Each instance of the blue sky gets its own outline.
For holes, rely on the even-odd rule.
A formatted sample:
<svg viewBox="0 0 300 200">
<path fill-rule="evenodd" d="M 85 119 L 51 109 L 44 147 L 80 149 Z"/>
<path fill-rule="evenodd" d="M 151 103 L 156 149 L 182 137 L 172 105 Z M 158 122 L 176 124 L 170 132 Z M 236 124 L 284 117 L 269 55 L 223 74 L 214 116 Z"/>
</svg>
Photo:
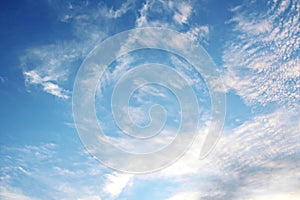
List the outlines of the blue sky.
<svg viewBox="0 0 300 200">
<path fill-rule="evenodd" d="M 34 200 L 39 199 L 70 199 L 84 200 L 115 199 L 224 200 L 233 199 L 260 200 L 264 199 L 285 200 L 293 200 L 300 199 L 300 132 L 300 66 L 299 57 L 300 33 L 299 0 L 245 1 L 190 0 L 186 1 L 167 0 L 163 1 L 139 0 L 111 1 L 70 1 L 42 0 L 8 1 L 1 1 L 0 12 L 0 53 L 0 199 Z M 114 119 L 110 102 L 114 87 L 128 71 L 139 65 L 155 62 L 169 66 L 179 72 L 190 84 L 196 95 L 197 102 L 202 105 L 198 113 L 200 118 L 198 130 L 199 136 L 181 158 L 171 165 L 159 171 L 137 175 L 118 171 L 104 166 L 87 151 L 78 134 L 73 117 L 72 104 L 75 78 L 84 60 L 95 47 L 101 45 L 103 41 L 120 32 L 142 27 L 155 27 L 174 30 L 180 33 L 205 49 L 216 65 L 224 86 L 219 92 L 226 95 L 226 116 L 221 136 L 214 149 L 205 159 L 199 159 L 199 155 L 212 113 L 208 82 L 182 56 L 159 50 L 142 50 L 124 55 L 111 64 L 96 89 L 95 99 L 96 115 L 110 141 L 119 148 L 129 152 L 150 153 L 158 149 L 166 147 L 172 142 L 181 118 L 177 115 L 180 104 L 176 102 L 176 95 L 166 88 L 159 85 L 143 85 L 133 92 L 129 104 L 129 119 L 138 125 L 145 126 L 151 121 L 148 111 L 154 103 L 162 105 L 167 113 L 167 120 L 160 139 L 144 143 L 129 139 L 122 131 Z M 171 81 L 173 76 L 162 71 L 160 75 Z M 144 79 L 153 78 L 154 74 L 144 74 Z M 175 86 L 180 82 L 170 81 Z"/>
</svg>

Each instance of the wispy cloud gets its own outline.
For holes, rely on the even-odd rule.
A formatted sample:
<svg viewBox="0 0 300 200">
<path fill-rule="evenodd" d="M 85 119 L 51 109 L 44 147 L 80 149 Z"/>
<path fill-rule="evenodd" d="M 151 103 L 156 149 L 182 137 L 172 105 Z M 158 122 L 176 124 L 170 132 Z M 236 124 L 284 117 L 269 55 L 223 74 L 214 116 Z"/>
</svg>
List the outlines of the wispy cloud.
<svg viewBox="0 0 300 200">
<path fill-rule="evenodd" d="M 68 99 L 71 92 L 61 86 L 65 84 L 69 77 L 69 74 L 74 70 L 72 66 L 76 63 L 76 60 L 80 58 L 82 51 L 73 43 L 66 43 L 65 45 L 61 44 L 55 45 L 53 44 L 40 46 L 27 49 L 25 54 L 20 57 L 21 68 L 22 68 L 25 81 L 28 86 L 34 85 L 41 86 L 44 91 L 48 93 L 63 99 Z"/>
<path fill-rule="evenodd" d="M 46 77 L 42 78 L 36 71 L 32 70 L 33 71 L 26 71 L 23 73 L 25 78 L 25 81 L 27 85 L 41 85 L 44 91 L 57 97 L 64 99 L 68 99 L 69 97 L 69 91 L 62 88 L 57 84 L 52 82 L 50 82 L 54 80 L 49 80 L 48 77 Z"/>
<path fill-rule="evenodd" d="M 28 145 L 21 147 L 1 146 L 2 161 L 0 165 L 0 195 L 1 199 L 10 199 L 31 200 L 35 199 L 32 194 L 29 197 L 30 191 L 26 190 L 25 187 L 20 187 L 17 183 L 25 177 L 34 177 L 38 166 L 37 162 L 51 163 L 54 153 L 55 145 L 51 143 L 47 144 L 43 144 L 38 146 L 34 146 Z"/>
<path fill-rule="evenodd" d="M 106 16 L 110 18 L 118 18 L 120 17 L 126 13 L 133 7 L 135 0 L 128 0 L 124 2 L 119 9 L 116 10 L 110 9 L 107 11 L 107 15 Z"/>
<path fill-rule="evenodd" d="M 21 192 L 15 188 L 13 188 L 5 186 L 0 186 L 0 198 L 4 200 L 34 200 L 34 198 L 29 197 L 25 195 Z"/>
<path fill-rule="evenodd" d="M 106 26 L 110 18 L 118 18 L 127 12 L 135 2 L 130 0 L 122 5 L 120 9 L 116 10 L 109 9 L 103 4 L 95 6 L 91 6 L 83 3 L 79 5 L 70 3 L 66 4 L 62 3 L 58 6 L 53 2 L 49 2 L 50 9 L 56 9 L 58 20 L 69 24 L 70 28 L 70 34 L 66 37 L 55 38 L 53 43 L 40 44 L 32 47 L 28 47 L 20 57 L 20 63 L 27 85 L 27 86 L 38 85 L 46 92 L 63 99 L 69 99 L 72 82 L 70 83 L 71 76 L 79 67 L 84 58 L 95 45 L 95 44 L 103 39 L 109 31 L 109 26 Z M 85 9 L 85 13 L 81 11 Z"/>
<path fill-rule="evenodd" d="M 3 155 L 3 162 L 0 163 L 0 195 L 1 199 L 22 199 L 23 195 L 25 199 L 67 199 L 100 199 L 104 194 L 101 190 L 101 185 L 104 180 L 102 176 L 106 171 L 93 159 L 87 156 L 88 155 L 85 151 L 73 152 L 71 157 L 59 151 L 60 146 L 50 143 L 49 144 L 17 146 L 19 147 L 9 146 L 1 146 L 1 156 Z M 32 181 L 30 185 L 23 185 L 27 181 Z M 27 198 L 28 194 L 31 198 Z"/>
<path fill-rule="evenodd" d="M 215 199 L 219 200 L 249 198 L 249 199 L 276 198 L 270 192 L 275 193 L 276 197 L 295 199 L 300 195 L 296 192 L 299 187 L 299 156 L 300 149 L 299 142 L 299 112 L 289 111 L 282 108 L 273 113 L 265 114 L 251 118 L 232 130 L 227 130 L 214 152 L 205 160 L 198 160 L 202 136 L 178 162 L 162 171 L 139 178 L 146 180 L 158 180 L 162 179 L 181 185 L 169 199 Z M 223 56 L 226 83 L 228 88 L 233 90 L 249 104 L 277 102 L 290 108 L 299 105 L 300 76 L 298 47 L 300 43 L 297 11 L 300 5 L 298 1 L 274 1 L 266 11 L 268 15 L 249 9 L 244 6 L 239 6 L 232 9 L 234 16 L 228 23 L 234 28 L 234 39 L 227 43 Z M 20 59 L 26 83 L 30 86 L 35 85 L 40 86 L 43 91 L 63 99 L 69 98 L 71 89 L 66 84 L 73 69 L 79 66 L 78 60 L 82 59 L 94 45 L 98 41 L 106 37 L 107 27 L 100 19 L 116 20 L 131 10 L 135 2 L 130 0 L 122 4 L 120 8 L 114 10 L 105 6 L 91 10 L 88 14 L 84 14 L 74 5 L 69 4 L 68 13 L 61 16 L 61 21 L 72 24 L 72 39 L 54 44 L 46 44 L 28 49 Z M 6 180 L 5 184 L 9 185 L 11 176 L 21 174 L 39 179 L 40 183 L 45 185 L 57 198 L 74 199 L 101 199 L 100 195 L 112 199 L 120 197 L 122 193 L 133 184 L 133 176 L 114 172 L 106 173 L 103 180 L 104 170 L 94 163 L 87 162 L 78 162 L 71 166 L 62 166 L 55 162 L 44 171 L 39 164 L 45 162 L 43 168 L 52 161 L 55 145 L 42 147 L 26 146 L 21 152 L 33 156 L 26 160 L 19 156 L 9 162 L 9 166 L 1 167 L 1 180 Z M 193 5 L 181 2 L 165 1 L 146 1 L 141 8 L 135 22 L 136 27 L 155 26 L 180 30 L 189 23 L 190 17 L 193 13 Z M 193 40 L 206 41 L 210 33 L 210 25 L 194 25 L 183 32 Z M 0 196 L 22 199 L 29 199 L 18 190 L 2 186 Z M 132 62 L 131 58 L 120 62 L 119 75 Z M 112 80 L 118 80 L 117 72 L 106 77 L 106 85 L 110 84 Z M 142 119 L 140 110 L 135 110 L 136 118 Z M 82 187 L 89 179 L 94 182 Z M 191 82 L 196 84 L 199 80 L 195 77 Z M 158 13 L 163 16 L 159 19 L 155 18 Z M 174 63 L 180 64 L 178 60 L 173 59 Z M 148 92 L 158 93 L 148 88 Z"/>
<path fill-rule="evenodd" d="M 0 76 L 0 83 L 4 83 L 6 80 L 6 78 L 2 76 Z"/>
<path fill-rule="evenodd" d="M 44 44 L 28 48 L 20 58 L 21 67 L 28 87 L 35 85 L 40 86 L 45 92 L 66 100 L 70 97 L 71 84 L 69 81 L 71 76 L 79 67 L 81 62 L 84 58 L 95 45 L 109 34 L 112 30 L 115 31 L 116 27 L 112 26 L 125 14 L 132 11 L 133 8 L 137 8 L 137 3 L 133 0 L 128 0 L 122 4 L 119 8 L 115 9 L 109 7 L 103 3 L 98 4 L 91 6 L 89 2 L 83 2 L 78 4 L 68 3 L 62 3 L 62 5 L 55 5 L 58 3 L 48 3 L 55 7 L 58 14 L 58 20 L 70 24 L 70 33 L 67 38 L 58 38 L 53 44 Z M 186 24 L 192 12 L 192 5 L 185 2 L 175 1 L 147 1 L 140 7 L 139 14 L 135 19 L 135 27 L 140 27 L 151 26 L 169 28 L 180 31 L 183 27 L 183 24 Z M 209 36 L 209 28 L 205 25 L 195 25 L 184 32 L 188 37 L 206 43 Z M 157 14 L 162 16 L 158 20 Z M 169 18 L 173 19 L 170 24 Z M 40 81 L 34 79 L 36 76 Z"/>
<path fill-rule="evenodd" d="M 190 17 L 192 9 L 191 5 L 187 3 L 183 2 L 179 4 L 177 8 L 177 12 L 176 10 L 175 13 L 173 17 L 174 20 L 180 24 L 188 23 L 187 22 L 189 17 Z"/>
</svg>

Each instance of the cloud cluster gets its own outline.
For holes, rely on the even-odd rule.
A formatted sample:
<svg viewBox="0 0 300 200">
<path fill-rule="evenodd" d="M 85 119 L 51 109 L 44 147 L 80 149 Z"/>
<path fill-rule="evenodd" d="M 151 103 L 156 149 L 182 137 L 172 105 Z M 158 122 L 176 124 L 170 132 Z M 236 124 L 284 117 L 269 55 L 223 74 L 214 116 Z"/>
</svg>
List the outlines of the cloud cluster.
<svg viewBox="0 0 300 200">
<path fill-rule="evenodd" d="M 55 83 L 54 83 L 50 81 L 54 81 L 49 77 L 46 76 L 42 78 L 35 70 L 31 70 L 33 71 L 26 71 L 24 72 L 25 80 L 26 84 L 31 85 L 41 85 L 44 91 L 48 93 L 63 99 L 68 99 L 69 97 L 68 93 L 70 92 L 62 88 Z"/>
<path fill-rule="evenodd" d="M 122 16 L 138 8 L 138 4 L 133 0 L 127 0 L 119 8 L 115 9 L 109 7 L 102 3 L 95 4 L 86 2 L 76 3 L 59 3 L 55 1 L 49 3 L 58 15 L 58 20 L 70 26 L 70 34 L 65 38 L 61 38 L 53 43 L 43 44 L 27 48 L 23 55 L 20 58 L 20 63 L 27 86 L 30 88 L 31 85 L 40 86 L 42 90 L 59 98 L 66 99 L 70 98 L 70 90 L 72 90 L 70 80 L 73 79 L 69 76 L 79 68 L 80 64 L 91 49 L 111 32 L 119 28 L 111 24 L 119 24 L 118 20 L 122 22 Z M 135 20 L 135 27 L 139 27 L 154 26 L 158 27 L 169 28 L 180 31 L 187 25 L 192 14 L 192 7 L 189 3 L 177 1 L 147 1 L 141 5 Z M 182 31 L 189 37 L 200 42 L 207 43 L 210 28 L 206 25 L 194 25 L 187 30 Z"/>
<path fill-rule="evenodd" d="M 300 100 L 300 88 L 299 47 L 300 43 L 299 32 L 299 1 L 286 0 L 288 1 L 270 1 L 268 6 L 259 10 L 249 9 L 249 6 L 254 8 L 258 6 L 259 1 L 254 1 L 249 5 L 241 5 L 231 9 L 235 16 L 227 22 L 233 27 L 235 39 L 228 41 L 223 56 L 223 60 L 226 70 L 224 79 L 229 89 L 232 89 L 239 95 L 249 104 L 259 103 L 264 105 L 269 103 L 274 102 L 291 107 L 296 107 Z"/>
<path fill-rule="evenodd" d="M 280 109 L 273 113 L 254 117 L 250 120 L 245 122 L 232 130 L 227 130 L 225 134 L 220 140 L 214 152 L 209 157 L 204 160 L 199 160 L 196 151 L 202 143 L 196 142 L 183 158 L 173 165 L 161 172 L 160 176 L 154 174 L 154 177 L 161 177 L 182 183 L 182 185 L 177 191 L 172 198 L 178 198 L 183 194 L 195 195 L 192 199 L 206 199 L 204 200 L 217 199 L 221 200 L 230 199 L 261 199 L 264 195 L 283 196 L 289 196 L 296 199 L 299 186 L 299 175 L 300 139 L 298 132 L 299 128 L 299 113 L 295 112 L 289 112 L 284 109 Z"/>
<path fill-rule="evenodd" d="M 45 187 L 57 198 L 74 199 L 98 199 L 105 198 L 118 199 L 122 193 L 134 185 L 133 180 L 138 179 L 146 182 L 150 180 L 158 181 L 162 180 L 178 184 L 178 188 L 173 190 L 169 199 L 215 200 L 238 199 L 300 199 L 298 190 L 300 186 L 299 179 L 300 140 L 299 133 L 299 111 L 290 108 L 298 108 L 300 99 L 299 29 L 299 0 L 287 0 L 285 1 L 271 1 L 261 10 L 248 9 L 256 6 L 260 2 L 256 1 L 230 9 L 234 16 L 226 23 L 233 28 L 232 39 L 227 42 L 223 55 L 224 77 L 228 90 L 232 90 L 242 97 L 248 105 L 277 102 L 282 107 L 272 112 L 253 117 L 234 128 L 226 130 L 215 151 L 205 160 L 198 159 L 202 139 L 201 135 L 185 155 L 173 165 L 159 172 L 139 177 L 113 172 L 107 172 L 92 161 L 77 162 L 72 166 L 62 166 L 53 159 L 55 145 L 37 146 L 27 146 L 22 149 L 8 150 L 19 152 L 15 160 L 6 155 L 6 165 L 1 165 L 1 174 L 0 197 L 14 199 L 31 199 L 11 185 L 14 178 L 24 176 L 32 178 Z M 79 5 L 69 4 L 66 12 L 61 13 L 60 18 L 61 22 L 71 24 L 72 30 L 71 39 L 53 44 L 48 44 L 28 48 L 20 60 L 26 84 L 40 86 L 43 91 L 63 99 L 69 99 L 71 89 L 66 86 L 72 71 L 79 67 L 80 63 L 97 41 L 101 40 L 111 32 L 106 23 L 119 19 L 134 8 L 138 8 L 136 1 L 128 0 L 121 5 L 119 9 L 112 9 L 102 4 L 93 8 L 82 6 L 91 12 L 83 13 Z M 147 1 L 142 4 L 134 21 L 135 27 L 153 26 L 174 29 L 181 32 L 195 41 L 208 42 L 211 26 L 192 24 L 190 20 L 194 12 L 192 3 L 178 1 Z M 118 80 L 118 74 L 111 73 L 104 84 L 108 85 L 114 80 Z M 117 64 L 124 67 L 133 61 L 129 58 Z M 193 83 L 198 83 L 197 77 L 193 77 Z M 122 74 L 124 68 L 119 68 L 118 73 Z M 36 160 L 46 163 L 39 165 Z M 179 61 L 173 58 L 174 65 Z M 139 120 L 140 112 L 136 112 Z M 49 172 L 53 177 L 47 177 Z"/>
<path fill-rule="evenodd" d="M 29 88 L 33 85 L 39 86 L 46 92 L 59 98 L 66 99 L 70 98 L 70 92 L 72 85 L 71 80 L 74 80 L 71 76 L 79 68 L 81 63 L 85 57 L 97 42 L 101 41 L 106 36 L 109 31 L 109 28 L 104 29 L 106 23 L 108 23 L 110 18 L 118 18 L 131 7 L 132 1 L 129 0 L 128 2 L 123 4 L 121 8 L 116 11 L 100 5 L 93 7 L 91 5 L 83 3 L 75 4 L 68 3 L 68 4 L 56 2 L 57 1 L 50 2 L 49 9 L 51 9 L 57 13 L 57 20 L 67 24 L 70 28 L 70 34 L 64 37 L 54 38 L 52 43 L 46 43 L 29 47 L 25 50 L 23 55 L 20 56 L 20 64 L 26 83 Z"/>
</svg>

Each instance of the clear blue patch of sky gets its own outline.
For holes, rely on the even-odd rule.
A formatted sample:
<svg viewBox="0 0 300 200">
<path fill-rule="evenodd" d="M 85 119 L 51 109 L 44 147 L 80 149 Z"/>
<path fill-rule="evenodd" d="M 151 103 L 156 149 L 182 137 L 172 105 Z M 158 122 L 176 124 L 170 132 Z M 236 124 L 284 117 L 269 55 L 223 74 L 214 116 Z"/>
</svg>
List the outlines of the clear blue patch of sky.
<svg viewBox="0 0 300 200">
<path fill-rule="evenodd" d="M 142 199 L 145 200 L 162 199 L 166 199 L 170 197 L 176 190 L 176 188 L 178 188 L 180 184 L 174 182 L 170 182 L 166 179 L 155 180 L 139 178 L 138 177 L 134 179 L 134 182 L 132 187 L 131 187 L 122 194 L 120 195 L 119 199 L 125 198 L 123 199 L 138 200 Z"/>
</svg>

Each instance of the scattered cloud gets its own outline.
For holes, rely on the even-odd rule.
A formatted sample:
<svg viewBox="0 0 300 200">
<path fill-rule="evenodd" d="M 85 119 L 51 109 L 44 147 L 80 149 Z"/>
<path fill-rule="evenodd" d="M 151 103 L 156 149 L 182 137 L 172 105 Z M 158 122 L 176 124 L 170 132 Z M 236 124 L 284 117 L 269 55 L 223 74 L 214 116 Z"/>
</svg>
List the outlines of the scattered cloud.
<svg viewBox="0 0 300 200">
<path fill-rule="evenodd" d="M 281 108 L 272 113 L 256 116 L 231 130 L 226 130 L 215 150 L 206 160 L 198 160 L 202 135 L 178 162 L 160 172 L 138 177 L 145 180 L 163 179 L 173 183 L 179 183 L 180 186 L 169 199 L 191 199 L 218 200 L 247 198 L 256 200 L 265 199 L 299 199 L 299 175 L 300 140 L 299 135 L 299 112 Z M 272 1 L 269 8 L 262 12 L 249 9 L 245 6 L 239 6 L 231 9 L 234 16 L 227 23 L 233 27 L 234 37 L 227 45 L 223 55 L 225 82 L 229 91 L 233 90 L 249 104 L 276 102 L 289 108 L 298 106 L 300 99 L 299 30 L 299 1 Z M 128 188 L 132 187 L 134 176 L 115 172 L 105 173 L 103 183 L 101 179 L 105 171 L 96 164 L 78 162 L 71 166 L 59 166 L 53 159 L 55 144 L 49 144 L 40 146 L 29 146 L 13 149 L 19 153 L 16 157 L 7 155 L 5 159 L 7 167 L 0 165 L 1 180 L 6 181 L 0 187 L 0 197 L 4 199 L 33 199 L 26 196 L 20 191 L 9 186 L 12 179 L 20 174 L 38 179 L 46 187 L 57 196 L 71 199 L 98 200 L 104 197 L 116 199 Z M 121 5 L 119 9 L 114 9 L 106 7 L 92 9 L 89 14 L 84 14 L 74 5 L 69 4 L 69 12 L 61 16 L 61 21 L 72 24 L 72 39 L 54 44 L 47 44 L 27 49 L 24 55 L 19 58 L 27 86 L 39 86 L 44 91 L 59 98 L 66 99 L 70 98 L 70 89 L 67 85 L 71 71 L 77 69 L 80 62 L 96 43 L 106 37 L 109 31 L 98 21 L 116 20 L 125 14 L 135 6 L 135 1 L 129 0 Z M 154 26 L 179 30 L 190 22 L 189 18 L 193 13 L 193 5 L 185 2 L 165 1 L 146 1 L 141 8 L 135 22 L 136 27 Z M 195 25 L 182 32 L 194 41 L 206 42 L 210 33 L 210 25 Z M 118 80 L 119 76 L 132 61 L 130 56 L 119 63 L 120 67 L 106 78 L 106 85 L 110 84 L 112 80 Z M 86 183 L 92 178 L 94 186 L 90 185 L 82 187 L 84 177 Z M 141 110 L 135 110 L 136 118 L 141 119 Z M 159 12 L 165 14 L 159 19 L 155 18 Z M 32 157 L 21 158 L 25 154 Z M 158 93 L 147 88 L 148 92 Z M 4 147 L 4 151 L 13 150 Z M 0 76 L 0 83 L 5 80 Z M 80 166 L 87 170 L 75 168 Z M 174 63 L 180 63 L 174 58 Z"/>
<path fill-rule="evenodd" d="M 66 100 L 70 97 L 71 83 L 69 82 L 71 74 L 75 72 L 84 58 L 95 45 L 108 35 L 114 27 L 110 25 L 133 9 L 137 7 L 135 0 L 127 0 L 117 9 L 109 8 L 103 3 L 92 6 L 87 2 L 82 2 L 77 5 L 70 2 L 57 5 L 53 3 L 60 9 L 55 11 L 58 11 L 61 22 L 69 23 L 71 28 L 70 35 L 66 38 L 61 39 L 52 44 L 44 44 L 28 48 L 20 58 L 21 65 L 27 86 L 35 85 L 40 86 L 45 92 Z M 179 31 L 182 27 L 178 29 L 178 23 L 182 25 L 188 23 L 188 19 L 192 12 L 192 5 L 186 2 L 174 1 L 147 1 L 140 7 L 139 14 L 135 20 L 136 27 L 144 27 L 151 26 L 175 29 Z M 184 31 L 188 37 L 201 42 L 206 42 L 209 34 L 209 30 L 208 26 L 197 25 L 188 30 Z M 82 12 L 83 9 L 88 9 L 88 12 Z M 159 14 L 164 17 L 154 17 Z M 168 20 L 173 18 L 172 23 Z"/>
<path fill-rule="evenodd" d="M 193 27 L 188 31 L 185 33 L 187 37 L 194 41 L 196 41 L 203 44 L 208 44 L 209 38 L 210 29 L 208 25 L 204 25 L 202 26 L 198 25 L 194 27 Z"/>
<path fill-rule="evenodd" d="M 139 11 L 139 15 L 136 19 L 136 28 L 145 27 L 157 27 L 170 29 L 180 31 L 178 32 L 186 33 L 192 39 L 198 41 L 203 41 L 204 38 L 208 38 L 209 30 L 207 25 L 189 24 L 188 21 L 193 11 L 193 5 L 190 1 L 189 3 L 180 1 L 146 1 L 142 6 Z M 189 29 L 183 28 L 186 25 L 189 25 Z M 159 18 L 156 16 L 160 16 Z"/>
<path fill-rule="evenodd" d="M 35 177 L 38 163 L 51 163 L 53 159 L 54 153 L 54 149 L 57 147 L 52 142 L 47 144 L 43 144 L 36 146 L 26 145 L 21 147 L 1 146 L 1 155 L 4 155 L 0 164 L 0 195 L 1 199 L 9 200 L 11 199 L 32 200 L 37 198 L 27 196 L 23 191 L 29 193 L 30 191 L 25 189 L 27 187 L 21 187 L 17 184 L 19 180 L 21 183 L 24 177 Z"/>
<path fill-rule="evenodd" d="M 263 105 L 272 102 L 276 102 L 282 105 L 287 105 L 290 107 L 296 107 L 300 100 L 300 92 L 299 59 L 299 47 L 300 43 L 299 34 L 300 29 L 298 25 L 299 19 L 298 11 L 299 9 L 299 1 L 291 1 L 279 1 L 269 2 L 269 8 L 260 11 L 249 9 L 249 5 L 243 5 L 232 9 L 234 16 L 228 23 L 232 25 L 234 30 L 235 38 L 227 43 L 227 47 L 224 51 L 223 58 L 224 66 L 226 67 L 224 79 L 226 84 L 229 89 L 233 89 L 239 95 L 249 104 L 259 103 Z M 253 1 L 252 4 L 259 4 L 259 1 Z"/>
</svg>

